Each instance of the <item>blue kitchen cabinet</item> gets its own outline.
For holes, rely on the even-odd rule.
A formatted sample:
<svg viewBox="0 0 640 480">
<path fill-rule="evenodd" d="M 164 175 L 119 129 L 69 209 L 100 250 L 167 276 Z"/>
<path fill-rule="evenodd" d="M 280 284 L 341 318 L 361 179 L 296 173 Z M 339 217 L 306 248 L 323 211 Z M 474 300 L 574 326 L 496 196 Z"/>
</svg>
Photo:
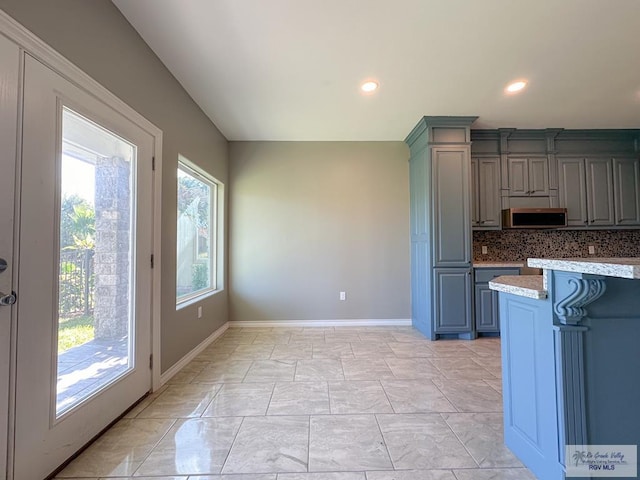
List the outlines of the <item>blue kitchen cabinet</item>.
<svg viewBox="0 0 640 480">
<path fill-rule="evenodd" d="M 405 140 L 410 149 L 410 207 L 412 324 L 431 340 L 450 335 L 471 339 L 473 332 L 471 317 L 472 310 L 471 267 L 472 247 L 471 224 L 471 181 L 470 126 L 477 117 L 423 117 Z"/>
</svg>

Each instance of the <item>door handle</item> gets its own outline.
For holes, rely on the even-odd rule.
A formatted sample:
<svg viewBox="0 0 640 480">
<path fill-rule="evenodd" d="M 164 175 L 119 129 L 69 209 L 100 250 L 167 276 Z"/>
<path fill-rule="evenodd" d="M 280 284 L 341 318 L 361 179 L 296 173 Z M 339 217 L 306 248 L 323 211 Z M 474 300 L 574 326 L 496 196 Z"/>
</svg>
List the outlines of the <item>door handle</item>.
<svg viewBox="0 0 640 480">
<path fill-rule="evenodd" d="M 17 296 L 14 290 L 12 293 L 7 295 L 1 292 L 0 293 L 0 306 L 10 306 L 16 303 L 17 299 Z"/>
</svg>

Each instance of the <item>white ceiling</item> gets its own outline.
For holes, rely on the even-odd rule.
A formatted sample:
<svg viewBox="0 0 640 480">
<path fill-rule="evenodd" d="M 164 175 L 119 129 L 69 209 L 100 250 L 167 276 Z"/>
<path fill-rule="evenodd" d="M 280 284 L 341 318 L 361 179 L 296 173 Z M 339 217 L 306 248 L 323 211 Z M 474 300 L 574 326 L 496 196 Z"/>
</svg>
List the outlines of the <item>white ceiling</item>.
<svg viewBox="0 0 640 480">
<path fill-rule="evenodd" d="M 521 128 L 640 128 L 640 0 L 112 0 L 228 140 L 403 140 L 422 115 L 478 115 L 474 128 L 516 127 Z M 506 84 L 516 78 L 527 78 L 530 85 L 521 94 L 505 96 Z M 358 85 L 367 78 L 377 78 L 382 86 L 375 95 L 360 95 Z"/>
</svg>

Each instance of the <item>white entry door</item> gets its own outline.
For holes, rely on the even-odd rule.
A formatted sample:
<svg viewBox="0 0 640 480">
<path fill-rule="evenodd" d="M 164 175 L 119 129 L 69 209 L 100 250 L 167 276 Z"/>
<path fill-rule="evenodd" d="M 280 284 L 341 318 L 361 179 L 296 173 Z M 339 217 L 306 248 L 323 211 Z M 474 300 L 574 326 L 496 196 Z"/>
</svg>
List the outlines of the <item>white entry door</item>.
<svg viewBox="0 0 640 480">
<path fill-rule="evenodd" d="M 5 304 L 0 306 L 0 480 L 5 480 L 7 468 L 10 374 L 11 330 L 12 318 L 15 308 L 10 305 L 12 299 L 13 279 L 14 199 L 18 95 L 19 61 L 19 47 L 0 35 L 0 117 L 0 260 L 0 302 Z"/>
<path fill-rule="evenodd" d="M 153 183 L 152 164 L 154 137 L 123 115 L 65 79 L 38 61 L 26 54 L 24 74 L 24 102 L 20 214 L 14 474 L 14 479 L 41 479 L 47 476 L 151 389 L 151 275 Z"/>
</svg>

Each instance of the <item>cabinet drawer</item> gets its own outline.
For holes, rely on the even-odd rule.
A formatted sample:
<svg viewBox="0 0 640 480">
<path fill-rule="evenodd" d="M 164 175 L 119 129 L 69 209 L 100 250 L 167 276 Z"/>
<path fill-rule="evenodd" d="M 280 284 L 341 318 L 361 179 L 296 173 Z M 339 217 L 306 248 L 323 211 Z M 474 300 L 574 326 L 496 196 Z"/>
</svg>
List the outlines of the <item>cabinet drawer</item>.
<svg viewBox="0 0 640 480">
<path fill-rule="evenodd" d="M 476 283 L 485 283 L 491 281 L 493 278 L 504 275 L 518 275 L 520 270 L 519 268 L 516 267 L 512 268 L 502 268 L 498 269 L 494 268 L 474 268 L 475 280 Z"/>
</svg>

